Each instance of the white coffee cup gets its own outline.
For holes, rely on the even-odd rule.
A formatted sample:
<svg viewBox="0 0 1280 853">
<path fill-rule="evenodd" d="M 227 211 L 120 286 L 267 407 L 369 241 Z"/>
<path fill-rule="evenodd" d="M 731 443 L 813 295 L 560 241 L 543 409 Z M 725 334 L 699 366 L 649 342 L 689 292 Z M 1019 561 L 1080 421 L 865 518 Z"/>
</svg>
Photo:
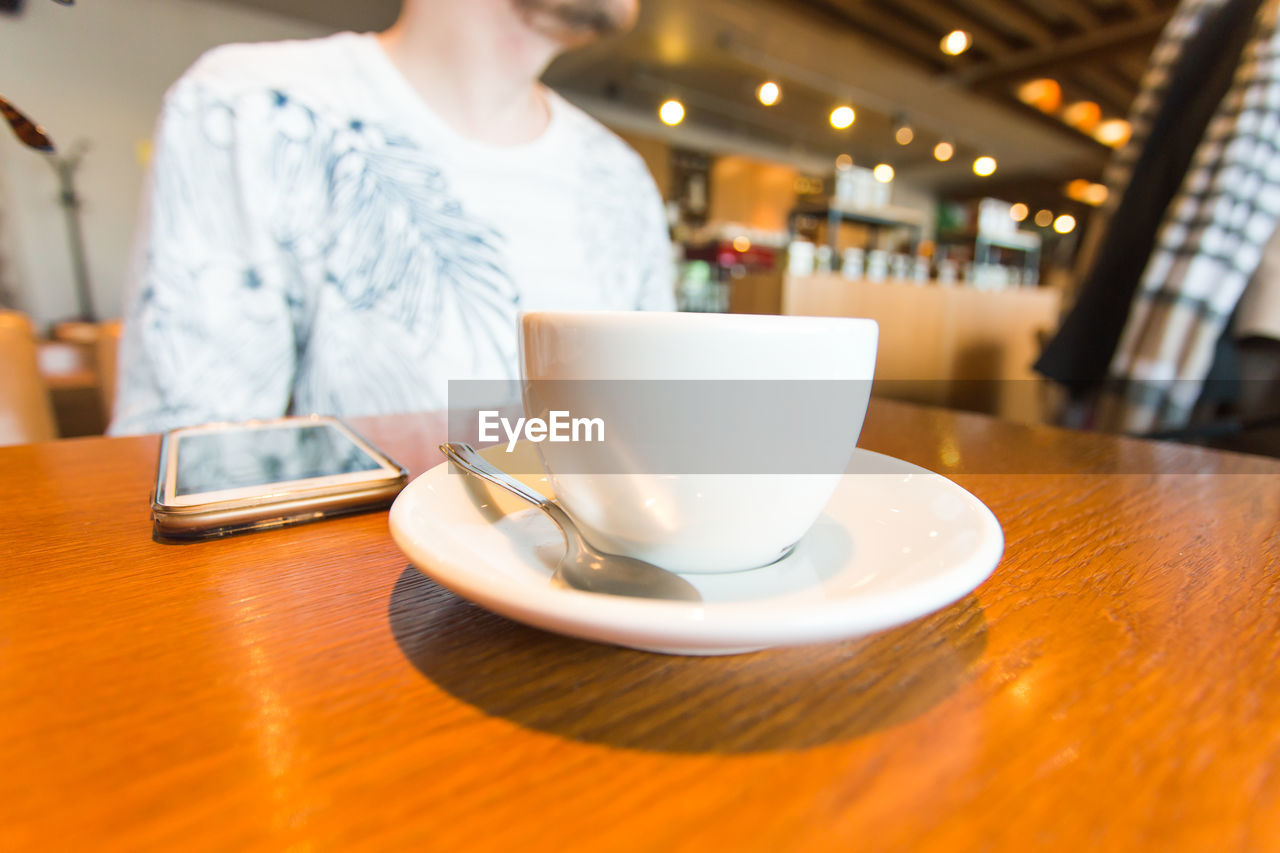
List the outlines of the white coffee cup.
<svg viewBox="0 0 1280 853">
<path fill-rule="evenodd" d="M 787 554 L 819 517 L 855 448 L 867 406 L 879 328 L 869 319 L 637 312 L 532 312 L 522 315 L 521 344 L 526 416 L 546 419 L 551 411 L 601 421 L 603 442 L 537 443 L 538 454 L 558 500 L 593 544 L 606 551 L 631 555 L 679 572 L 728 572 L 766 565 Z"/>
</svg>

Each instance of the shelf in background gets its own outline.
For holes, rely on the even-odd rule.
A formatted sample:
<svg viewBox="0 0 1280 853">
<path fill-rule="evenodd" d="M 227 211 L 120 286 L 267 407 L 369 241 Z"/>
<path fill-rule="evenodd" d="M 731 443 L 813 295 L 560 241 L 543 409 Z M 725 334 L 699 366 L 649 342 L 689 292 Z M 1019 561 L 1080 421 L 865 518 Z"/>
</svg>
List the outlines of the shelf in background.
<svg viewBox="0 0 1280 853">
<path fill-rule="evenodd" d="M 1039 251 L 1042 242 L 1039 233 L 1024 231 L 1018 231 L 1012 234 L 998 235 L 969 230 L 964 231 L 945 231 L 939 234 L 938 242 L 951 244 L 973 242 L 981 242 L 996 247 L 1028 251 Z"/>
<path fill-rule="evenodd" d="M 792 222 L 797 215 L 805 215 L 838 219 L 882 227 L 907 227 L 918 231 L 924 228 L 928 216 L 926 212 L 912 208 L 889 205 L 870 207 L 856 206 L 833 199 L 826 203 L 809 202 L 797 204 L 791 214 Z"/>
</svg>

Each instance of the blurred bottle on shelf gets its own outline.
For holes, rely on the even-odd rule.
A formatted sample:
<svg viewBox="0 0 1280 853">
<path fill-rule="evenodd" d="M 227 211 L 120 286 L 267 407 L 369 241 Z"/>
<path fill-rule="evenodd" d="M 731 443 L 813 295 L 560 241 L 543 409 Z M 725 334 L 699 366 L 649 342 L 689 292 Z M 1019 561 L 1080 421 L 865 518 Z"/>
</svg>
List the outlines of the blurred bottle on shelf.
<svg viewBox="0 0 1280 853">
<path fill-rule="evenodd" d="M 806 240 L 793 240 L 788 246 L 788 256 L 787 269 L 790 274 L 800 276 L 812 275 L 815 269 L 816 249 L 814 244 Z"/>
<path fill-rule="evenodd" d="M 885 281 L 889 272 L 889 263 L 888 252 L 876 248 L 867 254 L 866 277 L 867 281 L 880 282 Z"/>
<path fill-rule="evenodd" d="M 832 273 L 834 252 L 830 246 L 825 244 L 816 247 L 814 265 L 816 274 L 827 274 Z"/>
<path fill-rule="evenodd" d="M 862 248 L 854 247 L 845 248 L 842 254 L 841 271 L 844 278 L 849 279 L 861 279 L 864 275 L 864 261 L 865 253 Z"/>
</svg>

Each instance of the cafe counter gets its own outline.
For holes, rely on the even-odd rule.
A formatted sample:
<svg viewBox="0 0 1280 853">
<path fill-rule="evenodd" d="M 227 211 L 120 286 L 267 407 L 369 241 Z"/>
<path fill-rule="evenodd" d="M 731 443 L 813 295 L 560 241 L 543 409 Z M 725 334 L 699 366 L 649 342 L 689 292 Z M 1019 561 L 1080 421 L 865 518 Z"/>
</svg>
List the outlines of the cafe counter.
<svg viewBox="0 0 1280 853">
<path fill-rule="evenodd" d="M 1052 390 L 1030 368 L 1045 338 L 1056 327 L 1060 309 L 1060 292 L 1051 288 L 1022 287 L 987 291 L 964 285 L 942 286 L 934 282 L 889 281 L 877 282 L 826 274 L 783 278 L 781 304 L 782 314 L 863 317 L 877 320 L 880 330 L 876 394 L 905 400 L 984 412 L 1021 422 L 1044 422 L 1047 418 Z"/>
</svg>

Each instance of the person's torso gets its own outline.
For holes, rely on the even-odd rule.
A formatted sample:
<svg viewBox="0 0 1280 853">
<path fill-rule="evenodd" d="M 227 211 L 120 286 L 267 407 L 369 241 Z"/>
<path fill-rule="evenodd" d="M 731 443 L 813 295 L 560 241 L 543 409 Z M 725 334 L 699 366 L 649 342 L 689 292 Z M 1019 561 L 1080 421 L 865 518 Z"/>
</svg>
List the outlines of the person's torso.
<svg viewBox="0 0 1280 853">
<path fill-rule="evenodd" d="M 253 255 L 264 283 L 287 291 L 299 348 L 293 409 L 354 414 L 444 407 L 449 379 L 512 378 L 517 370 L 517 312 L 536 309 L 627 309 L 640 307 L 646 269 L 663 260 L 641 256 L 652 244 L 642 238 L 652 223 L 652 185 L 640 160 L 616 137 L 554 95 L 551 123 L 532 143 L 506 148 L 469 142 L 444 125 L 407 86 L 370 36 L 347 35 L 277 46 L 281 70 L 271 84 L 236 92 L 234 108 L 240 188 L 253 223 Z"/>
</svg>

